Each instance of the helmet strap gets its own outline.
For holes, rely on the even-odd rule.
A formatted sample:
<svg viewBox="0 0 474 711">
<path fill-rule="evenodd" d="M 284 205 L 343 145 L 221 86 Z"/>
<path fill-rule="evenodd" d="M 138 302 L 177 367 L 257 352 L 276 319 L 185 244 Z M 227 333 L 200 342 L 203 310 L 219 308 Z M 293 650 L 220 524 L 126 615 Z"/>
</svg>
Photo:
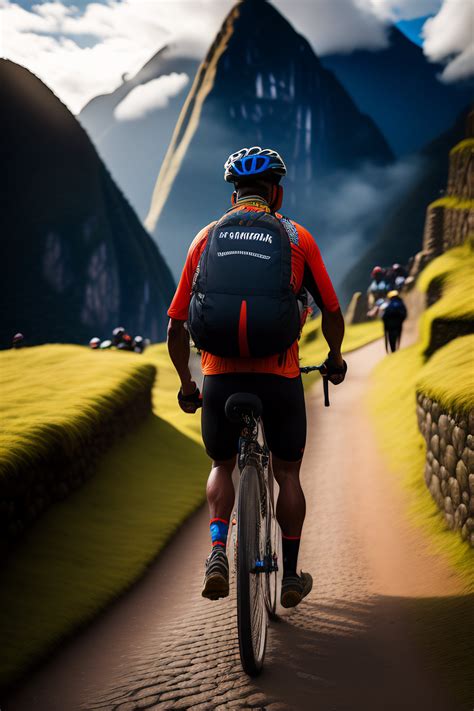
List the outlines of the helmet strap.
<svg viewBox="0 0 474 711">
<path fill-rule="evenodd" d="M 231 196 L 231 202 L 232 206 L 235 206 L 237 202 L 238 196 L 238 195 L 237 191 L 233 191 L 232 195 Z"/>
</svg>

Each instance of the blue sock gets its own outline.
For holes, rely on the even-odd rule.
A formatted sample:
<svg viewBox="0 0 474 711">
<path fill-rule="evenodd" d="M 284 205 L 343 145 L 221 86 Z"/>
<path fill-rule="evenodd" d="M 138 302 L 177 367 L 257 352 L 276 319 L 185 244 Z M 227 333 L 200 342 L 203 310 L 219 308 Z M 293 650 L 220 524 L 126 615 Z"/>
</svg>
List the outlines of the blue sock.
<svg viewBox="0 0 474 711">
<path fill-rule="evenodd" d="M 223 519 L 219 518 L 214 518 L 210 520 L 210 527 L 211 539 L 213 548 L 218 545 L 222 546 L 225 550 L 226 546 L 229 524 L 229 522 Z"/>
</svg>

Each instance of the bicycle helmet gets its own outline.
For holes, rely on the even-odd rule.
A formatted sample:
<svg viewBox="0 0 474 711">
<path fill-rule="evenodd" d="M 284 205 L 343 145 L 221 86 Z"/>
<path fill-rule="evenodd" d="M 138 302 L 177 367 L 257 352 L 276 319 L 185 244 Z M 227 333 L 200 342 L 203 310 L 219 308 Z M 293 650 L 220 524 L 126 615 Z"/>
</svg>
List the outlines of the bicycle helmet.
<svg viewBox="0 0 474 711">
<path fill-rule="evenodd" d="M 22 333 L 18 332 L 13 336 L 12 340 L 12 344 L 13 348 L 18 348 L 22 346 L 24 342 L 24 336 Z"/>
<path fill-rule="evenodd" d="M 89 343 L 89 347 L 92 349 L 98 349 L 100 346 L 101 342 L 99 338 L 97 337 L 93 337 L 95 338 L 90 339 Z"/>
<path fill-rule="evenodd" d="M 114 345 L 118 345 L 123 339 L 123 335 L 125 332 L 125 328 L 121 326 L 115 328 L 112 333 L 112 338 Z"/>
<path fill-rule="evenodd" d="M 134 351 L 139 353 L 143 352 L 146 346 L 145 345 L 144 339 L 142 336 L 138 335 L 133 339 L 133 347 Z"/>
<path fill-rule="evenodd" d="M 262 148 L 258 146 L 248 148 L 243 148 L 229 156 L 224 166 L 225 171 L 224 176 L 225 181 L 235 183 L 245 179 L 254 177 L 270 179 L 277 184 L 280 181 L 281 177 L 285 176 L 287 172 L 285 164 L 278 152 L 269 148 Z"/>
<path fill-rule="evenodd" d="M 399 291 L 397 290 L 392 290 L 388 292 L 387 297 L 391 299 L 399 296 Z"/>
<path fill-rule="evenodd" d="M 383 274 L 383 270 L 380 266 L 376 266 L 372 269 L 371 276 L 373 278 L 374 278 L 379 275 Z"/>
</svg>

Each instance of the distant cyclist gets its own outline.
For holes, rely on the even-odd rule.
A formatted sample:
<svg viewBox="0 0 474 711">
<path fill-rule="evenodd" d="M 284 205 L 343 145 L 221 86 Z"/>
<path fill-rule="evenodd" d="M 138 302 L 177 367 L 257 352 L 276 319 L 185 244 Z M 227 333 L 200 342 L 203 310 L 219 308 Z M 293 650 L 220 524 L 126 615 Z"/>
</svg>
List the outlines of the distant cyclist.
<svg viewBox="0 0 474 711">
<path fill-rule="evenodd" d="M 25 338 L 23 334 L 19 332 L 13 336 L 12 341 L 12 348 L 16 349 L 20 349 L 21 348 L 25 345 Z"/>
<path fill-rule="evenodd" d="M 371 275 L 372 280 L 369 286 L 367 294 L 368 294 L 368 302 L 369 308 L 373 308 L 377 300 L 386 296 L 389 289 L 387 278 L 387 273 L 385 269 L 379 266 L 375 266 L 372 270 Z"/>
<path fill-rule="evenodd" d="M 263 404 L 263 424 L 272 459 L 273 472 L 280 488 L 276 514 L 283 534 L 283 574 L 281 602 L 284 607 L 294 606 L 311 591 L 312 579 L 308 573 L 297 573 L 297 561 L 305 510 L 305 498 L 298 478 L 306 439 L 305 402 L 299 367 L 298 338 L 306 313 L 302 292 L 307 288 L 322 312 L 322 331 L 330 349 L 326 363 L 330 379 L 335 385 L 345 379 L 346 365 L 341 356 L 344 323 L 338 300 L 313 237 L 305 228 L 278 213 L 284 194 L 279 180 L 287 174 L 285 164 L 276 150 L 254 147 L 243 149 L 231 155 L 225 164 L 225 181 L 235 184 L 231 207 L 221 218 L 202 229 L 191 244 L 178 287 L 169 310 L 168 346 L 170 355 L 181 381 L 178 399 L 184 412 L 194 412 L 199 404 L 200 394 L 188 367 L 190 352 L 188 327 L 195 343 L 201 349 L 204 380 L 202 399 L 202 435 L 207 452 L 213 461 L 207 485 L 212 549 L 207 561 L 202 595 L 211 599 L 228 596 L 229 575 L 226 547 L 229 523 L 234 504 L 233 473 L 241 428 L 225 418 L 224 406 L 229 396 L 237 391 L 257 394 Z"/>
<path fill-rule="evenodd" d="M 387 353 L 394 352 L 399 348 L 401 337 L 403 323 L 407 316 L 407 310 L 405 305 L 397 290 L 392 290 L 387 295 L 388 302 L 383 312 L 382 318 L 384 323 L 385 339 L 385 344 Z"/>
</svg>

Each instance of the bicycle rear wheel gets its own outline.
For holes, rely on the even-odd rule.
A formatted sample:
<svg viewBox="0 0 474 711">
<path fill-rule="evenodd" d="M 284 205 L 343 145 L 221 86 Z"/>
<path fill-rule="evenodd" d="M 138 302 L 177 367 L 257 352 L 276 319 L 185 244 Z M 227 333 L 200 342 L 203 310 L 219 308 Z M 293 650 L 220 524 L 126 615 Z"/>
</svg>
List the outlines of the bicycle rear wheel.
<svg viewBox="0 0 474 711">
<path fill-rule="evenodd" d="M 255 467 L 250 465 L 244 468 L 241 475 L 238 507 L 237 554 L 237 613 L 239 646 L 242 665 L 245 672 L 252 676 L 258 675 L 262 669 L 266 643 L 267 629 L 267 613 L 265 601 L 265 574 L 253 572 L 257 561 L 263 561 L 265 553 L 266 535 L 266 523 L 263 519 L 259 476 Z"/>
<path fill-rule="evenodd" d="M 267 509 L 267 555 L 281 566 L 281 535 L 279 526 L 276 518 L 274 496 L 274 481 L 271 467 L 268 472 L 268 489 L 269 499 Z M 269 617 L 272 619 L 277 619 L 276 610 L 277 606 L 279 577 L 277 571 L 273 571 L 265 574 L 265 600 Z"/>
</svg>

